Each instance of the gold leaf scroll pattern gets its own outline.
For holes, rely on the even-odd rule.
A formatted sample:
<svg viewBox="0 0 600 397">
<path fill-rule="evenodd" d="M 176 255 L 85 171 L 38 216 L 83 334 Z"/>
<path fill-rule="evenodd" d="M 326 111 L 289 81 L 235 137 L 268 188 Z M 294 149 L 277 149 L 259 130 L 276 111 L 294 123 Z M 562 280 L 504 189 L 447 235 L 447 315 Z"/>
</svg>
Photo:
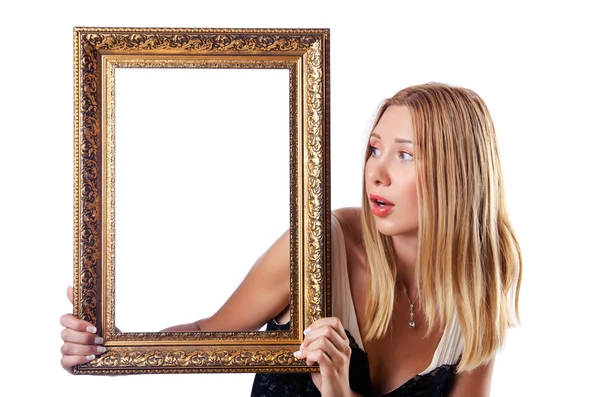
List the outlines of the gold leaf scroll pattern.
<svg viewBox="0 0 600 397">
<path fill-rule="evenodd" d="M 313 45 L 315 40 L 314 36 L 282 37 L 276 34 L 272 35 L 230 34 L 201 35 L 187 34 L 160 35 L 152 34 L 110 34 L 88 33 L 85 40 L 94 44 L 95 48 L 102 50 L 142 50 L 146 51 L 163 50 L 170 50 L 193 51 L 197 53 L 208 52 L 232 52 L 243 51 L 251 53 L 256 52 L 283 51 L 284 52 L 305 51 Z"/>
<path fill-rule="evenodd" d="M 324 207 L 323 199 L 324 195 L 322 183 L 322 173 L 323 145 L 321 125 L 322 125 L 323 78 L 321 70 L 321 42 L 315 42 L 308 54 L 307 60 L 308 72 L 307 80 L 308 92 L 308 113 L 307 117 L 308 129 L 308 178 L 309 194 L 307 206 L 307 212 L 310 235 L 308 245 L 308 250 L 311 279 L 309 283 L 308 298 L 309 305 L 307 313 L 309 324 L 324 316 L 322 309 L 322 303 L 324 292 L 321 287 L 324 275 L 323 256 L 324 249 L 323 242 L 323 224 L 319 219 Z"/>
<path fill-rule="evenodd" d="M 88 43 L 82 42 L 81 47 L 81 53 L 82 75 L 80 111 L 82 116 L 82 124 L 80 153 L 82 164 L 80 195 L 83 201 L 82 206 L 82 225 L 80 235 L 80 247 L 81 259 L 79 265 L 79 277 L 82 288 L 80 302 L 83 319 L 95 324 L 96 320 L 97 290 L 96 286 L 97 274 L 100 259 L 99 244 L 100 237 L 99 233 L 101 216 L 100 209 L 100 193 L 98 189 L 100 173 L 99 165 L 100 157 L 100 127 L 98 115 L 99 109 L 98 87 L 96 78 L 97 62 L 96 51 L 94 47 Z"/>
<path fill-rule="evenodd" d="M 103 232 L 109 237 L 105 240 L 107 246 L 104 251 L 107 258 L 114 266 L 107 266 L 105 278 L 107 281 L 107 287 L 111 289 L 110 295 L 114 301 L 106 305 L 108 330 L 114 330 L 114 317 L 115 275 L 114 269 L 115 251 L 115 135 L 115 121 L 115 68 L 113 64 L 105 63 L 107 80 L 105 88 L 108 92 L 108 96 L 105 112 L 107 118 L 106 122 L 107 126 L 104 147 L 106 151 L 105 156 L 106 160 L 105 164 L 106 184 L 104 187 L 106 196 L 107 208 L 103 209 L 106 215 L 106 230 Z"/>
<path fill-rule="evenodd" d="M 301 361 L 295 359 L 289 350 L 262 350 L 258 351 L 228 350 L 199 351 L 193 350 L 164 351 L 156 350 L 151 350 L 143 352 L 108 352 L 90 363 L 91 366 L 99 368 L 119 368 L 146 367 L 164 370 L 170 367 L 179 369 L 189 367 L 221 367 L 258 366 L 291 365 L 295 364 L 304 365 Z"/>
</svg>

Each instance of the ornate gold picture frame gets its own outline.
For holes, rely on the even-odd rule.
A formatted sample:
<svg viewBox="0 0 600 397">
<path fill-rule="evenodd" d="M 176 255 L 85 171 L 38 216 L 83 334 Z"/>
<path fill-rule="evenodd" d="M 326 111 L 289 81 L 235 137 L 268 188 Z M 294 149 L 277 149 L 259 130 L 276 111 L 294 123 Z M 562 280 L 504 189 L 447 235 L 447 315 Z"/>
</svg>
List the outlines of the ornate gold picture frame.
<svg viewBox="0 0 600 397">
<path fill-rule="evenodd" d="M 330 315 L 330 201 L 329 166 L 329 29 L 178 29 L 156 28 L 101 28 L 75 27 L 74 33 L 74 315 L 95 325 L 108 350 L 90 362 L 74 368 L 74 374 L 112 374 L 212 372 L 310 372 L 319 370 L 292 356 L 301 343 L 304 329 L 315 320 Z M 115 325 L 115 287 L 120 282 L 115 257 L 115 236 L 119 227 L 115 217 L 115 178 L 119 178 L 120 153 L 115 140 L 119 133 L 115 113 L 115 92 L 119 90 L 119 80 L 115 77 L 117 69 L 148 69 L 221 69 L 225 70 L 260 69 L 287 70 L 289 74 L 289 108 L 286 116 L 289 123 L 289 159 L 289 223 L 291 240 L 290 249 L 290 307 L 291 323 L 289 331 L 205 332 L 128 332 Z M 269 109 L 265 109 L 261 122 L 269 122 Z"/>
</svg>

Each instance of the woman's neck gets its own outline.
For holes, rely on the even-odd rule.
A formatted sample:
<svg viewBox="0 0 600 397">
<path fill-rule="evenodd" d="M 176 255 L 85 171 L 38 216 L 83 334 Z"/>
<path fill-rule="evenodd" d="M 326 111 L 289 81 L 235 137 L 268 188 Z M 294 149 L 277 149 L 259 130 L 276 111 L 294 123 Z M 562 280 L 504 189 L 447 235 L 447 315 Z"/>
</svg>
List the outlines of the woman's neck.
<svg viewBox="0 0 600 397">
<path fill-rule="evenodd" d="M 415 277 L 417 262 L 417 255 L 418 239 L 416 235 L 414 236 L 392 236 L 392 242 L 395 256 L 397 271 L 397 282 L 404 288 L 405 288 L 410 297 L 414 298 L 416 296 L 417 286 Z"/>
</svg>

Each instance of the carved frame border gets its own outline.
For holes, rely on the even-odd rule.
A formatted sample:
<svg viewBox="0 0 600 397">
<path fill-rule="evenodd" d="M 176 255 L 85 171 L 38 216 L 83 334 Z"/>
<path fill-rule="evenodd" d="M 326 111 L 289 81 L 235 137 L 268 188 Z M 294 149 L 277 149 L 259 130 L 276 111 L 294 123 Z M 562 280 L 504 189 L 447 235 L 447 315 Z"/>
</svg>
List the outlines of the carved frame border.
<svg viewBox="0 0 600 397">
<path fill-rule="evenodd" d="M 329 172 L 329 29 L 231 29 L 93 28 L 75 27 L 74 35 L 74 315 L 95 325 L 104 338 L 107 351 L 89 363 L 74 367 L 74 374 L 112 374 L 214 372 L 313 372 L 319 369 L 293 357 L 302 340 L 302 330 L 315 320 L 330 315 L 330 195 Z M 275 68 L 288 68 L 290 72 L 290 160 L 291 302 L 292 328 L 288 331 L 265 332 L 116 333 L 114 322 L 114 120 L 114 67 Z"/>
</svg>

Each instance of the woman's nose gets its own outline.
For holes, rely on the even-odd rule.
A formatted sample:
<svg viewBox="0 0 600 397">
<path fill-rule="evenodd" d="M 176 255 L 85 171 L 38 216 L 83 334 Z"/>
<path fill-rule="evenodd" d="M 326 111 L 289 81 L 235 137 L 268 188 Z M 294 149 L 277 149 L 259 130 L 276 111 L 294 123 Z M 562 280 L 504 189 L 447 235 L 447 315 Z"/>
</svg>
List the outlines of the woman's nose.
<svg viewBox="0 0 600 397">
<path fill-rule="evenodd" d="M 387 165 L 384 159 L 381 158 L 377 159 L 371 159 L 368 165 L 368 174 L 369 182 L 376 186 L 382 185 L 386 186 L 390 184 L 390 178 Z"/>
</svg>

